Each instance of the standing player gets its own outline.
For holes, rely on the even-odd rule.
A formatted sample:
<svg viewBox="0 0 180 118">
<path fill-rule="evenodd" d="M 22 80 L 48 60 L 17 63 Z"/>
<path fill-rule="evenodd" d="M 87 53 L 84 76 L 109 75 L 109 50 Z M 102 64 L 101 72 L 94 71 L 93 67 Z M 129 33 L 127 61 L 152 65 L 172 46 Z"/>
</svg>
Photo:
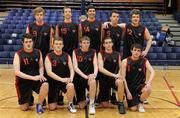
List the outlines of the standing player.
<svg viewBox="0 0 180 118">
<path fill-rule="evenodd" d="M 121 44 L 120 45 L 122 38 L 121 40 L 122 36 L 122 29 L 118 24 L 119 19 L 119 15 L 118 11 L 114 10 L 112 11 L 111 12 L 110 21 L 107 25 L 106 23 L 106 27 L 104 27 L 104 34 L 105 36 L 103 37 L 111 37 L 113 41 L 113 50 L 119 52 L 120 52 L 120 48 Z"/>
<path fill-rule="evenodd" d="M 147 42 L 145 50 L 142 53 L 143 58 L 145 56 L 146 56 L 150 48 L 152 43 L 152 39 L 148 30 L 148 29 L 140 24 L 141 14 L 140 10 L 136 9 L 133 9 L 130 13 L 131 23 L 129 24 L 124 25 L 124 27 L 122 24 L 122 28 L 123 26 L 125 30 L 125 38 L 123 48 L 123 59 L 128 58 L 126 57 L 131 56 L 131 45 L 135 43 L 137 43 L 141 45 L 142 47 L 144 44 L 144 40 L 148 41 Z"/>
<path fill-rule="evenodd" d="M 23 48 L 16 52 L 14 58 L 13 64 L 16 78 L 16 86 L 18 97 L 18 101 L 20 105 L 20 109 L 24 111 L 27 111 L 29 108 L 31 101 L 32 91 L 34 91 L 37 93 L 39 93 L 38 104 L 36 105 L 36 109 L 37 113 L 43 113 L 44 111 L 42 107 L 43 101 L 47 95 L 48 93 L 48 84 L 46 78 L 43 76 L 44 72 L 42 56 L 40 51 L 36 49 L 33 48 L 33 43 L 32 36 L 29 34 L 25 34 L 22 39 L 23 47 Z"/>
<path fill-rule="evenodd" d="M 155 73 L 154 70 L 147 59 L 142 57 L 141 58 L 142 50 L 142 46 L 139 44 L 133 44 L 131 47 L 132 56 L 130 56 L 122 61 L 122 75 L 125 80 L 126 78 L 125 84 L 126 82 L 125 86 L 126 90 L 128 107 L 133 111 L 145 112 L 144 108 L 143 107 L 142 102 L 148 98 L 150 94 L 152 89 L 151 87 L 152 81 L 154 78 Z M 149 80 L 145 84 L 146 80 L 146 70 L 149 70 L 150 72 Z"/>
<path fill-rule="evenodd" d="M 132 44 L 137 43 L 143 46 L 144 44 L 144 40 L 148 41 L 147 42 L 145 50 L 142 52 L 142 56 L 146 56 L 151 46 L 152 42 L 152 37 L 151 37 L 149 32 L 148 29 L 140 24 L 141 14 L 140 10 L 136 9 L 133 9 L 130 13 L 130 15 L 131 23 L 127 24 L 121 23 L 123 24 L 119 24 L 119 26 L 123 29 L 124 35 L 123 51 L 123 55 L 122 59 L 124 59 L 128 57 L 129 56 L 131 56 L 131 50 L 130 52 L 131 48 L 130 50 Z M 103 24 L 106 25 L 103 27 L 108 27 L 107 22 Z"/>
<path fill-rule="evenodd" d="M 88 5 L 87 12 L 87 20 L 86 20 L 79 25 L 79 37 L 86 36 L 88 36 L 90 39 L 91 40 L 90 47 L 91 48 L 96 50 L 96 52 L 99 52 L 100 48 L 101 40 L 103 32 L 102 24 L 98 21 L 95 18 L 96 13 L 95 8 L 94 6 L 90 5 L 89 7 Z"/>
<path fill-rule="evenodd" d="M 42 52 L 43 60 L 44 60 L 47 53 L 49 53 L 50 49 L 52 49 L 51 45 L 52 41 L 52 36 L 53 32 L 51 26 L 44 22 L 43 19 L 45 15 L 45 12 L 43 8 L 39 7 L 38 7 L 33 10 L 33 11 L 35 19 L 35 22 L 31 24 L 28 25 L 26 29 L 26 33 L 31 33 L 29 34 L 33 35 L 34 47 L 38 49 Z"/>
<path fill-rule="evenodd" d="M 73 101 L 74 93 L 74 86 L 72 82 L 73 81 L 74 73 L 73 67 L 72 63 L 71 58 L 68 54 L 62 51 L 63 46 L 64 46 L 62 38 L 58 38 L 56 37 L 53 42 L 53 47 L 54 51 L 50 53 L 46 56 L 45 63 L 46 70 L 48 75 L 52 78 L 49 79 L 49 92 L 48 96 L 49 110 L 55 110 L 57 107 L 57 102 L 60 90 L 67 94 L 67 98 L 69 103 L 68 108 L 69 111 L 73 113 L 77 112 L 72 102 Z"/>
<path fill-rule="evenodd" d="M 121 76 L 121 72 L 120 70 L 121 64 L 121 60 L 119 52 L 113 51 L 113 43 L 111 38 L 109 37 L 108 37 L 103 40 L 102 45 L 104 49 L 104 50 L 98 53 L 98 64 L 100 73 L 99 86 L 100 87 L 99 89 L 101 93 L 100 92 L 101 98 L 100 96 L 101 103 L 103 107 L 107 107 L 109 106 L 109 102 L 111 90 L 111 88 L 115 88 L 113 89 L 117 90 L 119 100 L 118 109 L 121 114 L 125 114 L 125 108 L 123 103 L 124 91 L 124 87 L 123 80 Z"/>
<path fill-rule="evenodd" d="M 72 11 L 70 7 L 64 7 L 64 11 L 63 9 L 64 15 L 64 22 L 56 26 L 56 36 L 62 37 L 64 44 L 64 46 L 63 51 L 64 51 L 70 55 L 71 57 L 72 55 L 72 51 L 77 48 L 78 44 L 78 25 L 72 22 Z"/>
<path fill-rule="evenodd" d="M 80 40 L 80 44 L 81 48 L 73 51 L 73 63 L 75 72 L 77 73 L 74 80 L 75 88 L 76 89 L 77 101 L 79 104 L 80 108 L 84 108 L 85 107 L 86 93 L 86 87 L 89 91 L 90 98 L 89 107 L 89 113 L 91 114 L 95 114 L 95 107 L 94 103 L 96 91 L 96 81 L 95 79 L 97 75 L 98 71 L 98 67 L 97 63 L 96 52 L 94 49 L 90 49 L 89 47 L 90 45 L 90 41 L 89 37 L 85 36 L 83 36 Z"/>
</svg>

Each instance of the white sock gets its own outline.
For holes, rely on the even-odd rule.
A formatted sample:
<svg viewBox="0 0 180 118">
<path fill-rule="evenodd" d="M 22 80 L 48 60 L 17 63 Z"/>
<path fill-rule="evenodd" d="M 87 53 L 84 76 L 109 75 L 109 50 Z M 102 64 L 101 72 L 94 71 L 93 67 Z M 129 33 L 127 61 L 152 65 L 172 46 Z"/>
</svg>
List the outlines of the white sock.
<svg viewBox="0 0 180 118">
<path fill-rule="evenodd" d="M 90 97 L 90 105 L 94 103 L 94 99 L 91 99 Z"/>
</svg>

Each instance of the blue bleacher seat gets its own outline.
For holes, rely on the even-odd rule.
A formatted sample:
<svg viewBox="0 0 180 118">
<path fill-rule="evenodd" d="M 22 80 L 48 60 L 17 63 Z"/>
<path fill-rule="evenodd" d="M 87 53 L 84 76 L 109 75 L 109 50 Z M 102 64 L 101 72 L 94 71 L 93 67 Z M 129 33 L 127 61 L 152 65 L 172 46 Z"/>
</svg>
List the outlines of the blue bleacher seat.
<svg viewBox="0 0 180 118">
<path fill-rule="evenodd" d="M 147 56 L 148 59 L 151 60 L 156 60 L 157 58 L 157 53 L 148 53 Z"/>
<path fill-rule="evenodd" d="M 11 45 L 3 45 L 3 50 L 6 51 L 13 51 L 13 46 Z"/>
<path fill-rule="evenodd" d="M 162 53 L 163 52 L 163 48 L 161 47 L 154 47 L 153 50 L 153 52 L 158 53 Z"/>
<path fill-rule="evenodd" d="M 180 47 L 173 47 L 173 49 L 172 49 L 174 53 L 180 53 Z"/>
<path fill-rule="evenodd" d="M 0 58 L 9 58 L 9 52 L 7 51 L 1 51 L 0 54 Z"/>
<path fill-rule="evenodd" d="M 167 58 L 167 57 L 166 53 L 157 53 L 157 60 L 166 60 Z"/>
<path fill-rule="evenodd" d="M 172 47 L 165 46 L 163 49 L 163 52 L 167 53 L 171 53 L 172 51 Z"/>
<path fill-rule="evenodd" d="M 15 52 L 16 51 L 12 51 L 11 53 L 10 51 L 10 58 L 14 58 Z"/>
<path fill-rule="evenodd" d="M 16 51 L 22 48 L 22 45 L 13 45 L 13 50 Z"/>
</svg>

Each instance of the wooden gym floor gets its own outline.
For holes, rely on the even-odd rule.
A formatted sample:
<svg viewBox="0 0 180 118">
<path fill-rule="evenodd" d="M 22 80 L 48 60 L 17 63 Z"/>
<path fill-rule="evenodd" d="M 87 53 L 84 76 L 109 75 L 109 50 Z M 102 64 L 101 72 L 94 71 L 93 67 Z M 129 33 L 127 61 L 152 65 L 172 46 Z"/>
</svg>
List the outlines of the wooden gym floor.
<svg viewBox="0 0 180 118">
<path fill-rule="evenodd" d="M 156 70 L 156 74 L 155 78 L 153 82 L 153 90 L 151 95 L 149 99 L 148 100 L 149 104 L 145 105 L 144 105 L 146 112 L 144 113 L 132 112 L 127 109 L 126 115 L 122 115 L 118 113 L 117 107 L 105 109 L 99 108 L 96 109 L 96 114 L 87 116 L 86 112 L 82 109 L 78 109 L 78 112 L 75 114 L 70 113 L 66 108 L 66 107 L 61 108 L 55 111 L 50 111 L 46 110 L 44 114 L 40 115 L 38 115 L 35 111 L 35 104 L 31 109 L 31 110 L 24 112 L 19 110 L 16 94 L 15 83 L 14 74 L 12 69 L 0 69 L 0 118 L 32 118 L 36 117 L 41 118 L 39 117 L 48 118 L 54 118 L 58 117 L 67 118 L 88 118 L 86 117 L 93 118 L 115 118 L 119 117 L 124 118 L 180 118 L 180 70 Z M 37 97 L 37 95 L 34 96 Z"/>
</svg>

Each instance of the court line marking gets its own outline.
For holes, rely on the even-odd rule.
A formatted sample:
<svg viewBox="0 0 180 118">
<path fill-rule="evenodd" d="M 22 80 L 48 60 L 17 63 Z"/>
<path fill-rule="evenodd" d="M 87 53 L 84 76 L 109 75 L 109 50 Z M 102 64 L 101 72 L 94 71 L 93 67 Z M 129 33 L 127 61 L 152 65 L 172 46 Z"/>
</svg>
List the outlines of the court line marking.
<svg viewBox="0 0 180 118">
<path fill-rule="evenodd" d="M 180 107 L 180 102 L 177 97 L 174 90 L 173 90 L 171 86 L 173 85 L 171 84 L 170 86 L 170 84 L 164 75 L 163 78 L 166 84 L 172 95 L 176 102 L 176 105 Z"/>
</svg>

